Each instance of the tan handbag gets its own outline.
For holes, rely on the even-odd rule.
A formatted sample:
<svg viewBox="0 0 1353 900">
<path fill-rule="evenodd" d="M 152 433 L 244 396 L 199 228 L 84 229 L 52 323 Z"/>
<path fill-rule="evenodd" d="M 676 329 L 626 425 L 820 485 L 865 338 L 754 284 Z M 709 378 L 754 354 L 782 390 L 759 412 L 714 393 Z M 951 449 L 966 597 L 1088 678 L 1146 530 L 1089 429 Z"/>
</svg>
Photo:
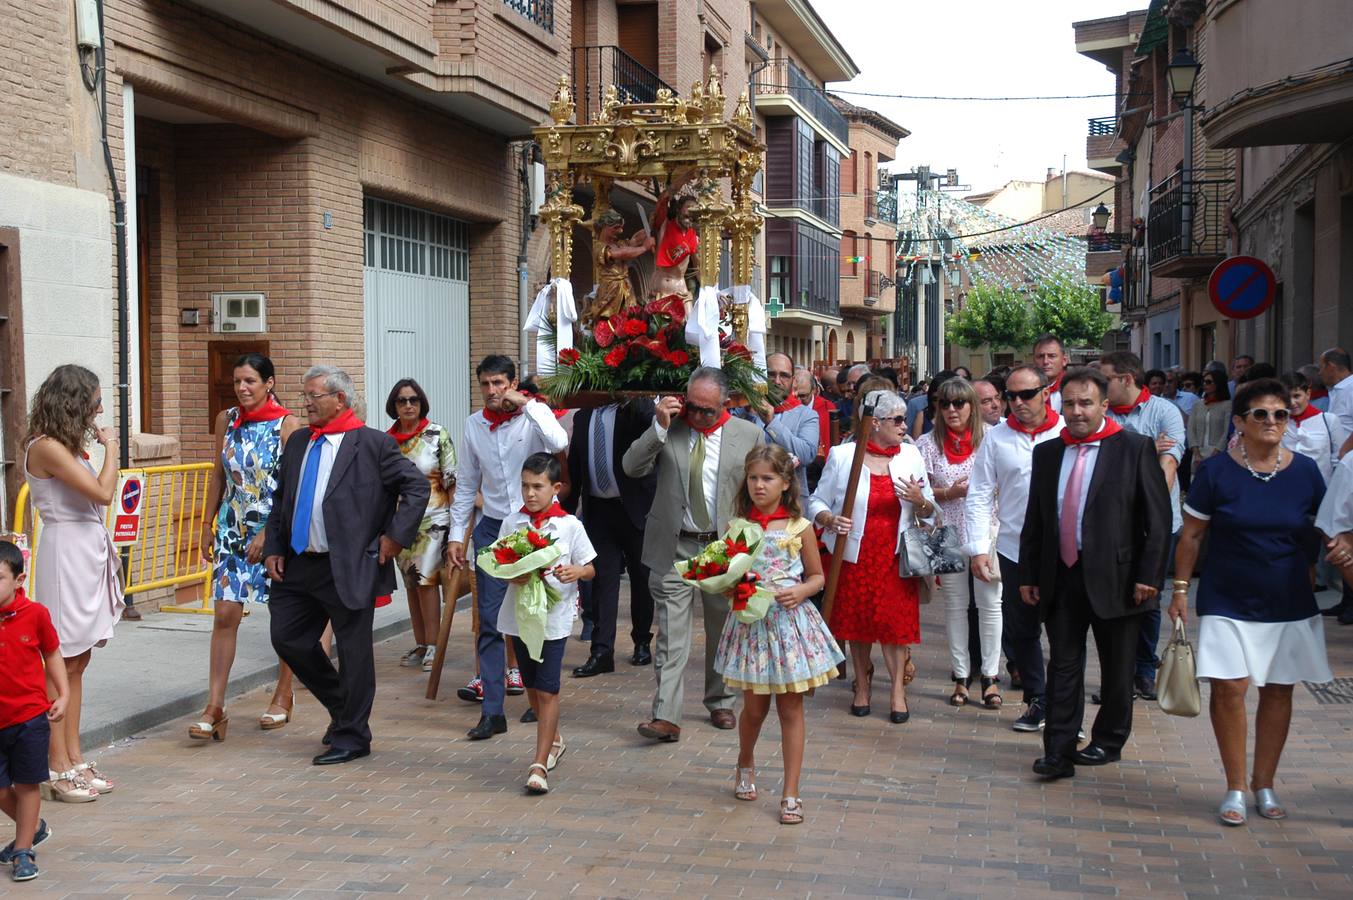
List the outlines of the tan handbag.
<svg viewBox="0 0 1353 900">
<path fill-rule="evenodd" d="M 1159 705 L 1162 711 L 1168 714 L 1186 717 L 1197 717 L 1201 711 L 1201 696 L 1197 678 L 1194 648 L 1188 639 L 1182 619 L 1175 619 L 1173 635 L 1162 653 L 1156 685 Z"/>
</svg>

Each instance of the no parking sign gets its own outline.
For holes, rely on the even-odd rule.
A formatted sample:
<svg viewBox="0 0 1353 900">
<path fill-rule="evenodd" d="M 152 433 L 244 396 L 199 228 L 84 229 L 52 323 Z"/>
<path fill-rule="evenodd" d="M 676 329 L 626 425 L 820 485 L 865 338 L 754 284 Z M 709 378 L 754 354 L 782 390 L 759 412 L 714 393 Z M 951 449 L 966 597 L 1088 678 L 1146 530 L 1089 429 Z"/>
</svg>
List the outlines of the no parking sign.
<svg viewBox="0 0 1353 900">
<path fill-rule="evenodd" d="M 1233 319 L 1249 319 L 1257 317 L 1272 305 L 1276 292 L 1276 279 L 1270 267 L 1260 259 L 1250 256 L 1234 256 L 1224 260 L 1216 266 L 1208 280 L 1208 294 L 1215 308 L 1224 315 Z"/>
<path fill-rule="evenodd" d="M 112 534 L 114 546 L 128 546 L 139 542 L 144 496 L 144 480 L 140 474 L 124 474 L 120 480 L 115 501 L 117 505 L 114 517 Z"/>
</svg>

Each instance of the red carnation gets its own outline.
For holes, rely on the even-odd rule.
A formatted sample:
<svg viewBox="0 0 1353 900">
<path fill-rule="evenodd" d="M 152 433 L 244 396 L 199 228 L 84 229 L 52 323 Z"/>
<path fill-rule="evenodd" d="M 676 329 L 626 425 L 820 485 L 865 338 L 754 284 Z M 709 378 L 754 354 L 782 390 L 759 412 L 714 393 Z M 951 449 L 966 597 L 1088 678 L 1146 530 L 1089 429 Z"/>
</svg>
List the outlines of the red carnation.
<svg viewBox="0 0 1353 900">
<path fill-rule="evenodd" d="M 604 360 L 605 364 L 613 368 L 617 368 L 624 362 L 627 355 L 627 348 L 624 346 L 618 346 L 613 348 L 605 355 Z"/>
<path fill-rule="evenodd" d="M 736 341 L 731 341 L 727 349 L 727 353 L 732 357 L 740 357 L 748 361 L 752 361 L 752 355 L 750 350 L 744 345 Z"/>
<path fill-rule="evenodd" d="M 741 554 L 746 554 L 750 552 L 749 546 L 742 539 L 725 538 L 725 543 L 727 555 L 731 557 Z"/>
<path fill-rule="evenodd" d="M 559 360 L 562 364 L 571 366 L 579 360 L 580 356 L 580 352 L 574 348 L 565 348 L 559 352 Z"/>
<path fill-rule="evenodd" d="M 508 565 L 516 562 L 521 559 L 521 555 L 511 547 L 506 545 L 495 548 L 494 555 L 496 563 L 500 565 Z"/>
<path fill-rule="evenodd" d="M 668 354 L 667 359 L 671 364 L 678 367 L 687 365 L 689 361 L 689 354 L 683 350 L 673 350 Z"/>
<path fill-rule="evenodd" d="M 609 319 L 598 319 L 593 328 L 593 338 L 599 347 L 605 348 L 611 345 L 615 336 L 615 331 Z"/>
<path fill-rule="evenodd" d="M 533 530 L 528 530 L 526 537 L 530 545 L 537 550 L 550 546 L 550 540 L 538 532 Z"/>
<path fill-rule="evenodd" d="M 624 326 L 624 331 L 627 336 L 636 337 L 644 334 L 648 331 L 647 323 L 639 319 L 632 318 L 625 321 Z"/>
</svg>

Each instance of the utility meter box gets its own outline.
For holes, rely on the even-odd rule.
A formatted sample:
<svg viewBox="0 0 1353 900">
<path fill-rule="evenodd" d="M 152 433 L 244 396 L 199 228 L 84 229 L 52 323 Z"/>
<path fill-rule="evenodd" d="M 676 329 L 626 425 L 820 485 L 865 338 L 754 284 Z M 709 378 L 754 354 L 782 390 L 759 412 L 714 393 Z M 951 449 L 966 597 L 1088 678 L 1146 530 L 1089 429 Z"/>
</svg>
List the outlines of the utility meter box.
<svg viewBox="0 0 1353 900">
<path fill-rule="evenodd" d="M 266 298 L 263 292 L 225 292 L 211 294 L 212 306 L 212 331 L 228 333 L 260 333 L 266 331 Z"/>
</svg>

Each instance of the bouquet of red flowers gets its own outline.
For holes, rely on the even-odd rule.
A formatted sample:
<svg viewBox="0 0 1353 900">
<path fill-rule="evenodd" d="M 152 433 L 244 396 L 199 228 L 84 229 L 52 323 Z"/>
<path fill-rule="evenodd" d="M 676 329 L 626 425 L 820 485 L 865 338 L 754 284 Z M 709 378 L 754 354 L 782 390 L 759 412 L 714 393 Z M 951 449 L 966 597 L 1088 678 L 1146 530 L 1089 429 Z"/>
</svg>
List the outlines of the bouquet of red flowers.
<svg viewBox="0 0 1353 900">
<path fill-rule="evenodd" d="M 676 563 L 675 568 L 682 577 L 706 592 L 729 596 L 732 611 L 739 621 L 750 624 L 764 618 L 774 598 L 772 593 L 760 584 L 760 576 L 751 569 L 759 552 L 764 533 L 760 526 L 740 518 L 732 519 L 724 536 L 708 545 L 694 558 Z"/>
<path fill-rule="evenodd" d="M 529 526 L 523 526 L 479 551 L 476 559 L 477 565 L 492 577 L 510 581 L 528 575 L 526 582 L 517 586 L 515 611 L 520 636 L 534 661 L 541 662 L 548 609 L 563 598 L 559 590 L 545 580 L 544 571 L 556 562 L 563 553 L 552 536 Z"/>
</svg>

